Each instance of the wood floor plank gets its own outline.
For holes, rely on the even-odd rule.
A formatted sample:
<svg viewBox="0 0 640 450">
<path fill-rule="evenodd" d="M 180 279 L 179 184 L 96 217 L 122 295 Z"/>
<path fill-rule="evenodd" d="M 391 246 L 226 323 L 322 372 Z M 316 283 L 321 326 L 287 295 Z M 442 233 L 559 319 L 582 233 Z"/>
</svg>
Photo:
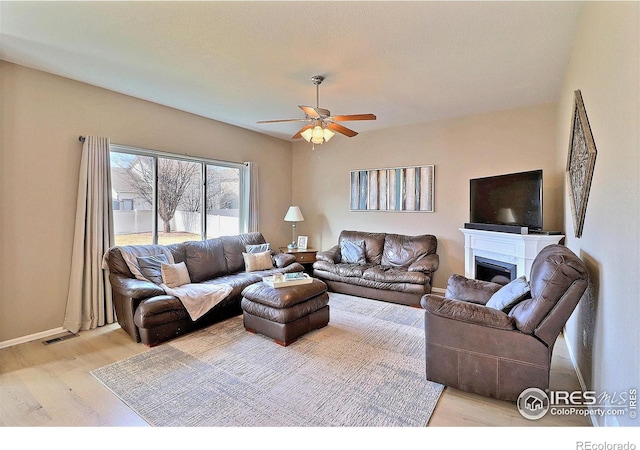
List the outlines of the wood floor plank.
<svg viewBox="0 0 640 450">
<path fill-rule="evenodd" d="M 82 332 L 75 337 L 48 345 L 35 341 L 0 350 L 0 426 L 6 427 L 79 426 L 91 426 L 146 427 L 146 422 L 130 409 L 90 374 L 92 370 L 148 350 L 145 346 L 134 342 L 116 323 L 94 330 Z M 548 415 L 537 421 L 531 421 L 522 417 L 513 403 L 491 399 L 446 387 L 429 423 L 430 427 L 476 427 L 481 426 L 534 427 L 539 426 L 560 427 L 591 426 L 590 419 L 580 416 L 556 416 Z M 551 371 L 551 389 L 580 390 L 578 379 L 572 366 L 564 340 L 561 335 L 555 347 Z"/>
</svg>

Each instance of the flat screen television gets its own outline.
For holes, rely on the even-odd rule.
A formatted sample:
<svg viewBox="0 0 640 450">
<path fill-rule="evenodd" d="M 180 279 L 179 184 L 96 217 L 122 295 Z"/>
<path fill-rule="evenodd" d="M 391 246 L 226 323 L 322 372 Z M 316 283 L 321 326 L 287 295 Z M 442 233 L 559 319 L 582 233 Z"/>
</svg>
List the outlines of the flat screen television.
<svg viewBox="0 0 640 450">
<path fill-rule="evenodd" d="M 543 190 L 543 171 L 541 169 L 531 171 L 479 178 L 470 180 L 470 223 L 484 225 L 481 229 L 491 229 L 491 226 L 496 225 L 495 231 L 507 231 L 527 226 L 528 230 L 542 230 L 543 224 L 542 202 Z"/>
</svg>

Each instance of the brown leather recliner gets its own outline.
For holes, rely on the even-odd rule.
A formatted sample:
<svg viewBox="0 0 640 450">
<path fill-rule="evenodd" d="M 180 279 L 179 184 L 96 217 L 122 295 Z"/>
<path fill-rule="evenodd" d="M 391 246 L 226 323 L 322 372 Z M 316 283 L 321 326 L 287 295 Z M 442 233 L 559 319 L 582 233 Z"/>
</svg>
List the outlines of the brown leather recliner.
<svg viewBox="0 0 640 450">
<path fill-rule="evenodd" d="M 529 283 L 531 291 L 530 297 L 516 304 L 508 313 L 485 306 L 490 297 L 503 286 L 494 283 L 468 279 L 459 275 L 451 275 L 444 298 L 430 293 L 422 297 L 421 304 L 425 310 L 426 376 L 428 380 L 465 391 L 514 402 L 525 389 L 535 387 L 544 390 L 549 388 L 549 376 L 552 353 L 555 341 L 587 288 L 588 274 L 585 265 L 571 250 L 561 245 L 551 245 L 544 248 L 533 261 Z"/>
</svg>

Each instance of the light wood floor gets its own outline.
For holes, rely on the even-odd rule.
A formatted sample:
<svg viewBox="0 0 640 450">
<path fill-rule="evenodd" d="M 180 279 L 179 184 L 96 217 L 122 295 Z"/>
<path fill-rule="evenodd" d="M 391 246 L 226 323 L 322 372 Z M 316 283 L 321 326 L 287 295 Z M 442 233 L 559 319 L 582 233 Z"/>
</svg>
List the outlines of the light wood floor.
<svg viewBox="0 0 640 450">
<path fill-rule="evenodd" d="M 75 337 L 45 346 L 42 341 L 35 341 L 0 350 L 0 427 L 56 427 L 97 426 L 142 427 L 148 425 L 144 421 L 90 375 L 91 370 L 145 351 L 147 347 L 135 343 L 115 324 L 95 330 L 82 332 Z M 592 426 L 588 418 L 576 416 L 553 416 L 549 414 L 537 421 L 531 421 L 522 417 L 512 403 L 489 399 L 446 387 L 429 424 L 433 427 L 504 426 L 544 426 L 553 427 Z M 576 390 L 580 389 L 576 374 L 569 359 L 565 343 L 562 336 L 558 340 L 554 353 L 551 372 L 551 389 Z"/>
</svg>

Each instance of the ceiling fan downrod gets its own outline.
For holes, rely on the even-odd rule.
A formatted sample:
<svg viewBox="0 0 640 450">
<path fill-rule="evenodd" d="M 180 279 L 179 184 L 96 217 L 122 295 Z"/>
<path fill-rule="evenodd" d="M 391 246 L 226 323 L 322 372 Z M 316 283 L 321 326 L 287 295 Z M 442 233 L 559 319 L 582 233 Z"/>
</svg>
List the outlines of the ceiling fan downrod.
<svg viewBox="0 0 640 450">
<path fill-rule="evenodd" d="M 320 75 L 316 75 L 311 77 L 312 82 L 316 85 L 316 108 L 319 108 L 319 86 L 323 81 L 326 78 Z"/>
</svg>

